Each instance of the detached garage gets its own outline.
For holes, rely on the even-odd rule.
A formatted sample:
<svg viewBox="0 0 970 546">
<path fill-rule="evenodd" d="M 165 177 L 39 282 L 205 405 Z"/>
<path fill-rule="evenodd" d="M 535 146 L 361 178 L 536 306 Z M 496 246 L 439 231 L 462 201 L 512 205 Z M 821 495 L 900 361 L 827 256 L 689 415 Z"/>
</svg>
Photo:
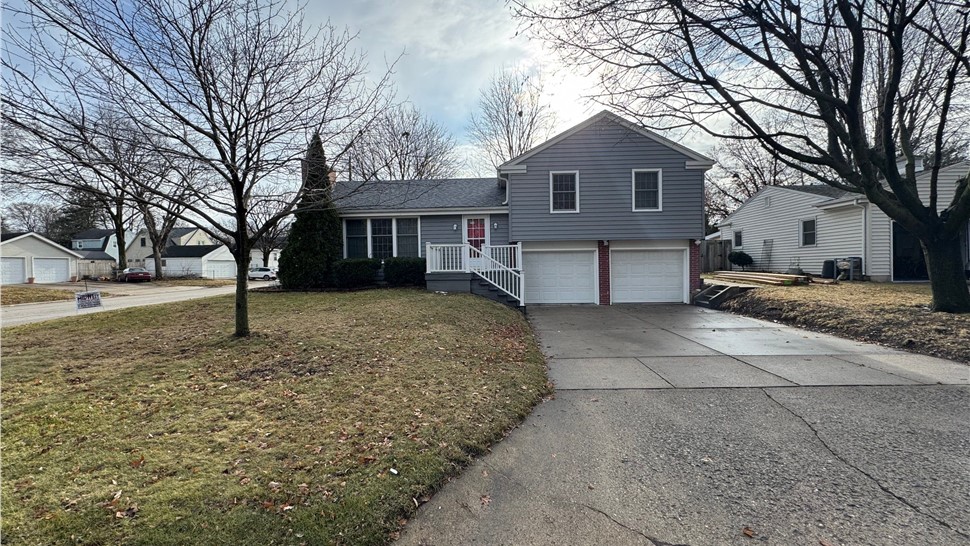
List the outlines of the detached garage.
<svg viewBox="0 0 970 546">
<path fill-rule="evenodd" d="M 38 234 L 31 232 L 21 232 L 19 233 L 7 233 L 0 235 L 0 283 L 5 284 L 70 282 L 77 279 L 77 260 L 82 256 Z"/>
<path fill-rule="evenodd" d="M 183 277 L 222 278 L 230 279 L 236 276 L 236 267 L 235 262 L 228 248 L 224 245 L 186 245 L 184 246 L 169 246 L 162 253 L 162 270 L 164 275 L 170 277 Z"/>
</svg>

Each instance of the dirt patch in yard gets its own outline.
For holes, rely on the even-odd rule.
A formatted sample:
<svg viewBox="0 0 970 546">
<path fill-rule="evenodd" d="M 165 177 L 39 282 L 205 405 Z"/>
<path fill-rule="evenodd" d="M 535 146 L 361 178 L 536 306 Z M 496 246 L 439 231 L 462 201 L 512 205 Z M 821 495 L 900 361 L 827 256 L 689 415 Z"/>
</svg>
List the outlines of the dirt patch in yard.
<svg viewBox="0 0 970 546">
<path fill-rule="evenodd" d="M 793 325 L 812 330 L 970 364 L 970 314 L 957 315 L 931 312 L 929 308 L 931 300 L 929 286 L 924 284 L 912 285 L 843 282 L 837 285 L 813 285 L 793 287 L 766 287 L 749 291 L 725 303 L 722 308 L 736 313 Z"/>
</svg>

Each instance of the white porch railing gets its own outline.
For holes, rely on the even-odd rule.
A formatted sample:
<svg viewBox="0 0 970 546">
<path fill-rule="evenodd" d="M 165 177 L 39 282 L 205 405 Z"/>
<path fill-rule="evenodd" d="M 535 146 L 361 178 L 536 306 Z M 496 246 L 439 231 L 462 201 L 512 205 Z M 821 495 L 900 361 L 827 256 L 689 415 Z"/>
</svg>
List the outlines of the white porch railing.
<svg viewBox="0 0 970 546">
<path fill-rule="evenodd" d="M 484 245 L 480 250 L 468 244 L 438 244 L 426 243 L 425 255 L 428 273 L 457 272 L 474 273 L 508 295 L 518 300 L 520 306 L 524 304 L 524 275 L 521 269 L 522 259 L 521 243 L 514 245 Z"/>
</svg>

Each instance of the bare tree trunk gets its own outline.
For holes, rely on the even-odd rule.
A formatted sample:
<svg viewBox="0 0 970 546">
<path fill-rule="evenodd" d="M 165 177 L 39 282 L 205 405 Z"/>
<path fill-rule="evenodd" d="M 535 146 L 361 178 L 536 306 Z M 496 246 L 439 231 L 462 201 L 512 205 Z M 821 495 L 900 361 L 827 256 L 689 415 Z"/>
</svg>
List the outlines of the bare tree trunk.
<svg viewBox="0 0 970 546">
<path fill-rule="evenodd" d="M 164 272 L 162 264 L 161 251 L 161 247 L 157 244 L 153 244 L 152 254 L 154 258 L 155 264 L 155 278 L 158 279 L 164 278 Z"/>
<path fill-rule="evenodd" d="M 235 330 L 234 335 L 237 337 L 248 337 L 250 334 L 250 330 L 248 314 L 249 309 L 248 304 L 248 272 L 250 260 L 250 255 L 244 244 L 239 246 L 234 254 L 237 269 L 236 280 L 235 305 Z"/>
<path fill-rule="evenodd" d="M 964 262 L 960 245 L 960 238 L 956 237 L 951 240 L 922 242 L 923 250 L 930 281 L 933 298 L 932 309 L 936 311 L 955 313 L 963 313 L 970 312 L 970 288 L 967 283 Z"/>
<path fill-rule="evenodd" d="M 115 207 L 110 211 L 116 238 L 116 242 L 118 249 L 118 267 L 122 270 L 128 267 L 127 262 L 125 241 L 126 237 L 126 229 L 124 223 L 124 200 L 120 198 L 115 201 Z"/>
<path fill-rule="evenodd" d="M 269 260 L 272 249 L 268 248 L 263 248 L 262 251 L 263 263 L 263 267 L 269 267 Z"/>
</svg>

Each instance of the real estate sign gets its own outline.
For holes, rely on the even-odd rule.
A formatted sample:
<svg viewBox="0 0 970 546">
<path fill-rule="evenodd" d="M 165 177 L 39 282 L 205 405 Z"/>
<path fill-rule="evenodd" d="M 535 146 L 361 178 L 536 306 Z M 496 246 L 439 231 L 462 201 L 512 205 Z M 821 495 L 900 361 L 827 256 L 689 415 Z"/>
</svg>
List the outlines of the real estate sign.
<svg viewBox="0 0 970 546">
<path fill-rule="evenodd" d="M 77 310 L 102 307 L 101 299 L 101 295 L 99 291 L 91 291 L 87 292 L 76 292 L 76 306 Z"/>
</svg>

